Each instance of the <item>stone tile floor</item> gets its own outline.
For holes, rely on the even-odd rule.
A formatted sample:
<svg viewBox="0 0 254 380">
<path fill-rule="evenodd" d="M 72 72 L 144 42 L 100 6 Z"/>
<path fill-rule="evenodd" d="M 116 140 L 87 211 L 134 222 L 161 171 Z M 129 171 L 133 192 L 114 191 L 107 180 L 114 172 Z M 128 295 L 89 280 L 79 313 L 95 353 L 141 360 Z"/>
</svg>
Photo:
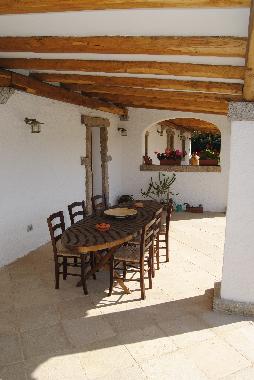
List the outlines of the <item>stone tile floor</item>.
<svg viewBox="0 0 254 380">
<path fill-rule="evenodd" d="M 221 314 L 212 311 L 212 289 L 215 281 L 220 280 L 224 239 L 225 218 L 223 214 L 206 213 L 206 215 L 181 213 L 175 215 L 171 224 L 171 260 L 166 265 L 163 254 L 161 260 L 161 269 L 157 271 L 152 290 L 147 290 L 147 299 L 141 302 L 138 283 L 132 282 L 128 284 L 132 291 L 131 295 L 124 295 L 120 289 L 116 287 L 112 296 L 107 298 L 108 273 L 98 273 L 97 280 L 88 280 L 89 296 L 83 296 L 81 288 L 75 288 L 76 278 L 69 278 L 65 281 L 61 281 L 59 290 L 54 290 L 52 253 L 49 243 L 12 264 L 0 270 L 0 380 L 104 380 L 141 380 L 145 379 L 176 380 L 222 379 L 227 380 L 254 379 L 254 325 L 252 320 L 245 317 Z"/>
</svg>

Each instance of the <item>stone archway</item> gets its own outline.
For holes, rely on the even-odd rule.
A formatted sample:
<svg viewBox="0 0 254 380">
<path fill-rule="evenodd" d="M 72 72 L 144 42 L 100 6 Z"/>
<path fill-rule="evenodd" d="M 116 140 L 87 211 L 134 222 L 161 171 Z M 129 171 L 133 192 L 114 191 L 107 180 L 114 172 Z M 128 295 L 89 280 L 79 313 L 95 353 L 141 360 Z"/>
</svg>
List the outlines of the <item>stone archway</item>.
<svg viewBox="0 0 254 380">
<path fill-rule="evenodd" d="M 144 160 L 144 164 L 149 163 L 151 153 L 155 151 L 150 147 L 151 141 L 156 141 L 155 136 L 159 135 L 160 137 L 164 137 L 164 140 L 159 142 L 161 151 L 165 152 L 164 151 L 165 148 L 172 150 L 177 149 L 183 152 L 187 152 L 186 157 L 182 162 L 185 167 L 189 165 L 189 157 L 191 153 L 191 137 L 193 133 L 198 133 L 216 135 L 221 135 L 220 129 L 213 123 L 199 118 L 181 117 L 176 117 L 158 121 L 157 123 L 150 125 L 145 131 L 144 135 L 145 145 L 143 158 Z M 218 171 L 217 168 L 210 167 L 208 171 Z M 164 144 L 162 148 L 161 144 Z M 158 147 L 156 145 L 156 150 Z"/>
<path fill-rule="evenodd" d="M 88 116 L 89 115 L 81 115 L 81 123 L 86 126 L 86 155 L 85 159 L 86 179 L 86 206 L 88 214 L 92 214 L 92 205 L 91 200 L 93 193 L 93 186 L 92 155 L 92 128 L 96 127 L 100 129 L 100 152 L 101 158 L 102 180 L 102 194 L 105 195 L 108 204 L 109 198 L 109 185 L 108 162 L 111 159 L 108 155 L 108 128 L 110 124 L 109 120 L 105 118 Z"/>
</svg>

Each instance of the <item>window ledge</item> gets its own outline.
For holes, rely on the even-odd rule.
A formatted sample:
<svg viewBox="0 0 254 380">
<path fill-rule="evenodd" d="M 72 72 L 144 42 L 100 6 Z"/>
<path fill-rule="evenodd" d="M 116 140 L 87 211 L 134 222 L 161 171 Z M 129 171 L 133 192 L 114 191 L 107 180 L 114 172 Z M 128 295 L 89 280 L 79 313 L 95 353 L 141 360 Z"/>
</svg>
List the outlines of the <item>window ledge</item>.
<svg viewBox="0 0 254 380">
<path fill-rule="evenodd" d="M 221 172 L 221 167 L 219 166 L 199 166 L 179 165 L 175 165 L 171 166 L 165 165 L 146 165 L 142 164 L 140 167 L 140 171 L 159 171 L 164 172 L 162 171 L 169 172 Z"/>
</svg>

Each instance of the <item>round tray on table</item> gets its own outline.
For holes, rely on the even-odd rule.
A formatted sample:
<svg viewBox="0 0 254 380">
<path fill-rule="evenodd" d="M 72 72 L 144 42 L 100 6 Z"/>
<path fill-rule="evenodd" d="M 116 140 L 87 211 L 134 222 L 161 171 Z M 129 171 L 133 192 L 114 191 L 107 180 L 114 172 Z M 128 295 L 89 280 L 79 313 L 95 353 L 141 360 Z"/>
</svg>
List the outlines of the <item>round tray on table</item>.
<svg viewBox="0 0 254 380">
<path fill-rule="evenodd" d="M 112 208 L 104 211 L 104 214 L 108 216 L 120 219 L 127 218 L 133 216 L 137 214 L 137 210 L 130 208 L 122 207 L 118 207 L 120 208 Z"/>
</svg>

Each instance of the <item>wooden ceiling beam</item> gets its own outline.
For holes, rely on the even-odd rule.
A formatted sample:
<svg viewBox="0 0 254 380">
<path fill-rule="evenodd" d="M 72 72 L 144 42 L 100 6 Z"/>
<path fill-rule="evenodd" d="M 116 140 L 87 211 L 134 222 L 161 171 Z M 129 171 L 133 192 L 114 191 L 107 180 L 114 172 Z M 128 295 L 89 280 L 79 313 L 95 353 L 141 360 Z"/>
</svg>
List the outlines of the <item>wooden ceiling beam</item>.
<svg viewBox="0 0 254 380">
<path fill-rule="evenodd" d="M 0 37 L 0 52 L 23 52 L 46 53 L 88 53 L 111 54 L 137 54 L 160 55 L 178 55 L 201 56 L 234 57 L 245 57 L 247 42 L 247 38 L 241 37 L 192 37 L 148 36 L 112 36 L 78 37 L 61 37 L 42 36 L 38 37 Z"/>
<path fill-rule="evenodd" d="M 254 0 L 252 0 L 252 5 L 250 14 L 249 27 L 249 34 L 247 51 L 246 60 L 246 66 L 244 83 L 244 87 L 243 91 L 244 99 L 248 101 L 254 101 Z"/>
<path fill-rule="evenodd" d="M 198 131 L 196 130 L 206 133 L 220 134 L 219 130 L 214 124 L 206 122 L 202 125 L 202 120 L 196 119 L 186 118 L 186 121 L 182 121 L 185 119 L 179 119 L 165 120 L 159 123 L 163 128 L 163 129 L 172 128 L 172 127 L 177 129 L 178 130 L 183 130 L 191 132 Z M 189 124 L 189 120 L 191 121 Z"/>
<path fill-rule="evenodd" d="M 159 123 L 162 127 L 166 127 L 171 126 L 169 125 L 179 128 L 177 129 L 185 128 L 193 131 L 197 130 L 201 130 L 205 132 L 212 132 L 218 134 L 220 133 L 220 131 L 216 125 L 212 123 L 206 121 L 195 118 L 175 118 L 177 119 L 173 119 L 165 120 Z"/>
<path fill-rule="evenodd" d="M 195 91 L 218 93 L 242 95 L 243 85 L 238 83 L 208 82 L 202 81 L 190 81 L 167 79 L 148 78 L 126 77 L 95 76 L 91 75 L 68 74 L 42 73 L 31 73 L 32 76 L 42 81 L 69 84 L 99 85 L 106 86 L 133 87 L 147 88 L 168 89 L 174 90 Z"/>
<path fill-rule="evenodd" d="M 32 13 L 57 12 L 91 10 L 122 9 L 149 8 L 170 8 L 174 7 L 187 8 L 217 8 L 224 7 L 229 8 L 250 7 L 250 0 L 148 0 L 79 0 L 74 1 L 68 0 L 39 0 L 41 1 L 27 0 L 18 1 L 16 0 L 2 0 L 0 3 L 0 14 L 17 14 Z"/>
<path fill-rule="evenodd" d="M 9 71 L 0 70 L 0 87 L 9 87 L 11 84 L 11 73 L 7 72 Z"/>
<path fill-rule="evenodd" d="M 44 70 L 71 71 L 99 72 L 116 73 L 143 74 L 171 75 L 180 76 L 206 77 L 211 78 L 239 79 L 243 79 L 245 68 L 240 66 L 218 65 L 195 64 L 187 63 L 161 62 L 139 61 L 101 61 L 91 60 L 55 59 L 41 59 L 7 58 L 0 58 L 0 67 L 8 69 Z"/>
<path fill-rule="evenodd" d="M 228 102 L 224 100 L 222 101 L 208 101 L 196 100 L 192 98 L 184 99 L 166 99 L 146 98 L 139 96 L 132 96 L 116 94 L 100 94 L 101 99 L 114 102 L 116 104 L 121 104 L 121 106 L 141 108 L 155 109 L 174 110 L 178 111 L 200 113 L 219 114 L 226 115 L 228 111 Z"/>
<path fill-rule="evenodd" d="M 218 94 L 212 94 L 197 92 L 176 91 L 156 90 L 152 89 L 136 88 L 125 87 L 107 86 L 95 86 L 89 85 L 69 84 L 65 84 L 64 87 L 75 91 L 80 91 L 85 93 L 91 96 L 104 96 L 104 94 L 115 94 L 131 96 L 138 96 L 150 98 L 165 99 L 192 99 L 206 101 L 218 101 L 222 100 L 233 101 L 238 101 L 242 100 L 242 95 Z"/>
<path fill-rule="evenodd" d="M 8 74 L 11 75 L 10 86 L 21 91 L 35 95 L 44 97 L 55 100 L 80 106 L 86 107 L 111 113 L 122 116 L 127 114 L 127 110 L 109 103 L 97 99 L 93 99 L 90 97 L 86 97 L 82 95 L 65 89 L 60 87 L 56 87 L 39 81 L 39 80 L 19 74 L 12 72 Z"/>
</svg>

